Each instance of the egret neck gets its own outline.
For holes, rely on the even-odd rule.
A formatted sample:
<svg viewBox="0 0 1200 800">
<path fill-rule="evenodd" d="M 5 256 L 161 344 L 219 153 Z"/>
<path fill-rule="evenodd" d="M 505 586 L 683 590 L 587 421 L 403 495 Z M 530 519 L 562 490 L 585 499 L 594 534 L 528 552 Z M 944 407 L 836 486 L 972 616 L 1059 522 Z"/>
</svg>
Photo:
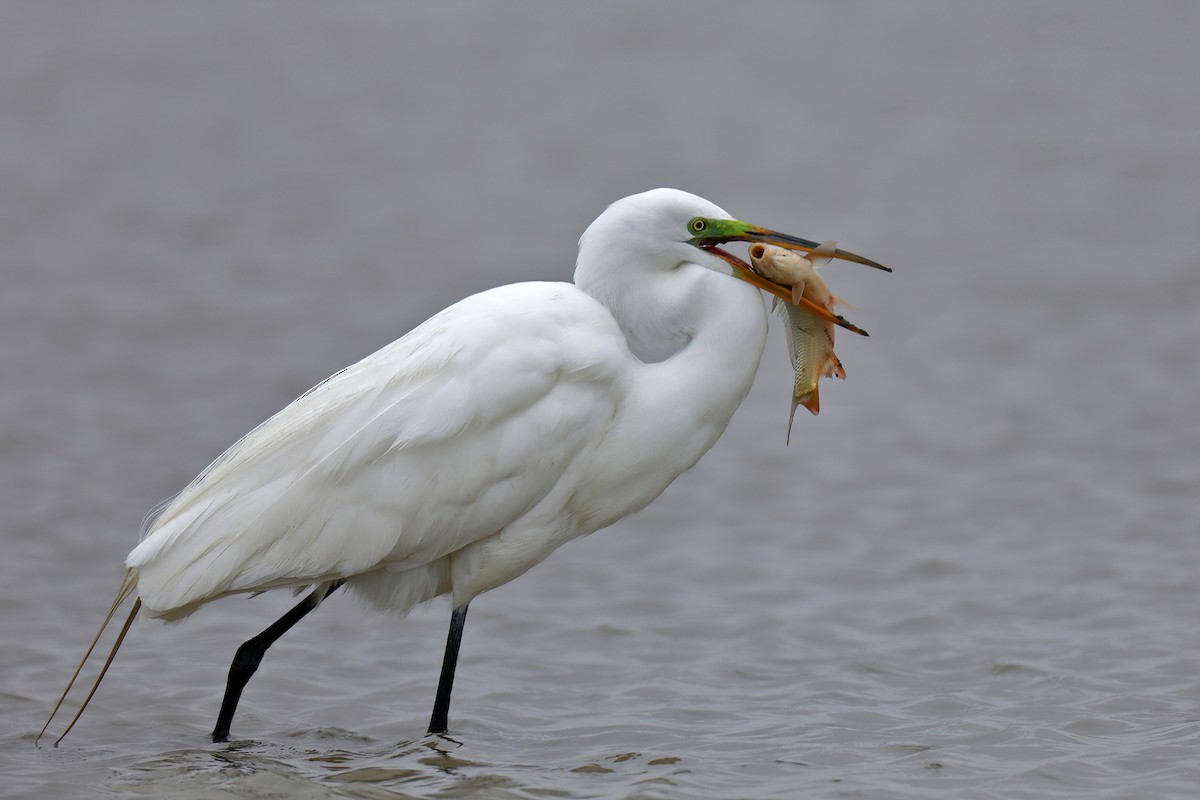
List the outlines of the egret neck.
<svg viewBox="0 0 1200 800">
<path fill-rule="evenodd" d="M 646 248 L 640 245 L 630 268 L 623 268 L 620 247 L 593 253 L 587 233 L 582 241 L 574 282 L 608 308 L 625 335 L 632 354 L 638 350 L 669 351 L 670 355 L 653 363 L 641 363 L 629 373 L 628 396 L 594 459 L 596 473 L 587 491 L 595 517 L 587 525 L 601 527 L 653 500 L 683 471 L 693 466 L 720 436 L 749 390 L 766 344 L 767 316 L 760 290 L 729 275 L 722 261 L 686 244 L 663 252 L 674 261 L 660 261 L 657 269 L 647 269 Z M 712 268 L 695 263 L 711 257 Z"/>
</svg>

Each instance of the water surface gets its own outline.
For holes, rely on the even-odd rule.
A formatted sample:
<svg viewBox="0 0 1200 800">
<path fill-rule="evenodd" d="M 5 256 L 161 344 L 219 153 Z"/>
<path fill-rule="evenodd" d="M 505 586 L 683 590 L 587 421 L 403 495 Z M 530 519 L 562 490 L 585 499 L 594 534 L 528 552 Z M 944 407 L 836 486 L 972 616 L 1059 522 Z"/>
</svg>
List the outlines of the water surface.
<svg viewBox="0 0 1200 800">
<path fill-rule="evenodd" d="M 1200 343 L 1200 135 L 1200 13 L 1192 3 L 914 3 L 731 7 L 727 4 L 382 4 L 4 5 L 0 10 L 0 437 L 2 707 L 0 793 L 10 797 L 1123 798 L 1193 797 L 1200 780 L 1200 682 L 1197 667 Z M 290 604 L 289 596 L 223 600 L 182 626 L 137 625 L 91 709 L 60 749 L 32 739 L 108 603 L 143 516 L 249 428 L 326 375 L 381 346 L 464 294 L 520 279 L 569 279 L 577 234 L 612 199 L 660 184 L 695 190 L 749 221 L 846 246 L 896 267 L 890 277 L 844 265 L 827 276 L 872 336 L 838 340 L 849 380 L 824 387 L 821 417 L 797 419 L 791 448 L 784 445 L 791 376 L 777 327 L 754 389 L 715 450 L 644 513 L 574 545 L 472 606 L 448 738 L 424 736 L 449 609 L 436 604 L 401 623 L 334 599 L 273 648 L 248 690 L 227 746 L 207 742 L 232 650 Z"/>
</svg>

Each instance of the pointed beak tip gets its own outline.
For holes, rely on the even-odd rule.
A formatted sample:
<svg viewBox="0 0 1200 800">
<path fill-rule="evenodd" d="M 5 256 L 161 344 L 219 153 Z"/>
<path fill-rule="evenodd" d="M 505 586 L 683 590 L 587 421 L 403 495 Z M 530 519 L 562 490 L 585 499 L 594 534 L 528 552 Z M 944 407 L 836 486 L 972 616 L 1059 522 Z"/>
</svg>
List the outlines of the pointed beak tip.
<svg viewBox="0 0 1200 800">
<path fill-rule="evenodd" d="M 894 271 L 891 268 L 872 260 L 846 251 L 839 250 L 834 253 L 834 257 L 873 268 L 882 271 L 890 273 Z"/>
</svg>

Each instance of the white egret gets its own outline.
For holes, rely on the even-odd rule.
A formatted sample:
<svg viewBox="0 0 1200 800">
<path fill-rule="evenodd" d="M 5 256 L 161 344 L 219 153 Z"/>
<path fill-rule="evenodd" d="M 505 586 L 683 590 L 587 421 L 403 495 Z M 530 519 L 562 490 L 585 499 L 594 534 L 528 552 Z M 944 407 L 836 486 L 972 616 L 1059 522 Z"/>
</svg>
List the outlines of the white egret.
<svg viewBox="0 0 1200 800">
<path fill-rule="evenodd" d="M 164 507 L 127 559 L 125 580 L 104 625 L 127 597 L 135 597 L 133 609 L 91 691 L 98 685 L 139 607 L 147 616 L 175 622 L 221 596 L 283 588 L 312 591 L 286 615 L 237 649 L 212 739 L 226 742 L 240 694 L 270 645 L 342 585 L 375 607 L 402 614 L 423 601 L 450 594 L 453 613 L 429 732 L 445 732 L 457 656 L 468 605 L 477 595 L 515 579 L 571 539 L 599 530 L 646 506 L 715 443 L 750 387 L 764 348 L 767 320 L 760 288 L 791 301 L 791 290 L 766 280 L 717 245 L 731 241 L 761 242 L 810 251 L 818 244 L 740 222 L 710 202 L 680 190 L 658 189 L 616 201 L 593 222 L 580 239 L 574 283 L 532 282 L 500 287 L 463 299 L 384 348 L 322 382 L 237 442 Z M 650 364 L 634 355 L 643 348 L 671 354 Z M 836 257 L 878 267 L 869 260 L 839 250 Z"/>
</svg>

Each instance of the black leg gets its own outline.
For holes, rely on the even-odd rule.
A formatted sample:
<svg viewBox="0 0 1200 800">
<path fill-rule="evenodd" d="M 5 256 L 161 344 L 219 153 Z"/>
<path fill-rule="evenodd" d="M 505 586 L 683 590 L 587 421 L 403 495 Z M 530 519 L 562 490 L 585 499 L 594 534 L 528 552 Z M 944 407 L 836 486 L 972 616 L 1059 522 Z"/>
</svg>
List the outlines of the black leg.
<svg viewBox="0 0 1200 800">
<path fill-rule="evenodd" d="M 226 689 L 212 737 L 214 743 L 227 742 L 233 717 L 242 693 L 251 676 L 255 673 L 267 649 L 294 625 L 319 605 L 321 601 L 342 585 L 343 581 L 335 581 L 322 595 L 322 589 L 316 589 L 264 631 L 244 643 L 238 648 L 229 670 Z"/>
<path fill-rule="evenodd" d="M 448 713 L 456 666 L 468 604 L 465 604 L 453 610 L 441 673 L 428 733 L 435 734 L 446 733 L 448 725 Z"/>
</svg>

